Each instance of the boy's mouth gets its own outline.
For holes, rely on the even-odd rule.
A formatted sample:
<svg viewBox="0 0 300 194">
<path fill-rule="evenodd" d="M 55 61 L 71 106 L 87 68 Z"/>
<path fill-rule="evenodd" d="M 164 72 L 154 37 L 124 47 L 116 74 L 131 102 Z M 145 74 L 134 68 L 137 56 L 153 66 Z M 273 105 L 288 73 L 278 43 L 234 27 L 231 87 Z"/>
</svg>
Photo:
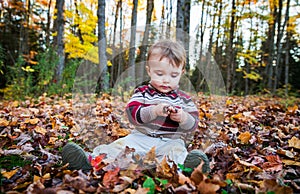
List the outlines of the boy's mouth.
<svg viewBox="0 0 300 194">
<path fill-rule="evenodd" d="M 162 89 L 167 90 L 172 88 L 169 86 L 161 86 Z"/>
</svg>

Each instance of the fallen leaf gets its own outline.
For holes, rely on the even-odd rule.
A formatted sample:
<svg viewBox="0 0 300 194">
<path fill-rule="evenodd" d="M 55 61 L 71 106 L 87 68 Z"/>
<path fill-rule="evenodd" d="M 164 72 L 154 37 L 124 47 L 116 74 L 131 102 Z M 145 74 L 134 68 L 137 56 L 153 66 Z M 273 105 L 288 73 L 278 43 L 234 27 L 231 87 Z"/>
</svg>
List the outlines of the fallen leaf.
<svg viewBox="0 0 300 194">
<path fill-rule="evenodd" d="M 277 155 L 270 155 L 265 157 L 268 161 L 262 164 L 263 169 L 267 171 L 281 171 L 283 166 L 279 156 Z"/>
<path fill-rule="evenodd" d="M 286 159 L 282 159 L 282 161 L 285 165 L 292 166 L 300 166 L 300 162 L 298 161 L 290 160 Z"/>
<path fill-rule="evenodd" d="M 9 171 L 7 172 L 8 171 L 1 172 L 2 176 L 8 179 L 9 179 L 16 174 L 19 170 L 18 168 L 11 171 Z"/>
<path fill-rule="evenodd" d="M 113 170 L 108 171 L 104 174 L 103 181 L 103 185 L 107 188 L 111 188 L 119 182 L 119 177 L 117 176 L 120 170 L 120 168 L 116 168 Z"/>
<path fill-rule="evenodd" d="M 300 141 L 297 137 L 293 136 L 289 141 L 288 139 L 289 146 L 292 147 L 299 149 L 300 149 Z"/>
<path fill-rule="evenodd" d="M 4 126 L 5 127 L 9 125 L 9 121 L 5 120 L 7 119 L 1 118 L 0 119 L 0 126 Z"/>
<path fill-rule="evenodd" d="M 251 133 L 247 131 L 248 132 L 241 133 L 238 137 L 238 139 L 242 142 L 240 143 L 245 144 L 249 143 L 249 141 L 251 138 Z"/>
<path fill-rule="evenodd" d="M 48 131 L 44 128 L 39 126 L 36 126 L 34 129 L 34 131 L 43 135 L 45 135 L 47 132 Z"/>
</svg>

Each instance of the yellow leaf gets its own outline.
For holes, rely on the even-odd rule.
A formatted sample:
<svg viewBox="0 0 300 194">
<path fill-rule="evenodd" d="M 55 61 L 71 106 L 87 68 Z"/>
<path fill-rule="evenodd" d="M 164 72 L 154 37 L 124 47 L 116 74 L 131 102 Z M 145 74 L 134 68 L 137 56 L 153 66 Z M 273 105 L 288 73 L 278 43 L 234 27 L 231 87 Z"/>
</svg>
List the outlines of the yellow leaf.
<svg viewBox="0 0 300 194">
<path fill-rule="evenodd" d="M 1 118 L 0 119 L 0 126 L 8 126 L 9 125 L 9 121 L 5 120 L 7 119 Z"/>
<path fill-rule="evenodd" d="M 299 149 L 300 149 L 300 141 L 297 137 L 293 136 L 292 139 L 288 140 L 289 146 L 292 147 Z"/>
<path fill-rule="evenodd" d="M 232 100 L 228 99 L 226 101 L 226 105 L 231 105 L 232 104 Z"/>
<path fill-rule="evenodd" d="M 9 179 L 17 173 L 19 169 L 17 169 L 7 172 L 6 171 L 1 173 L 3 177 L 7 178 L 8 179 Z"/>
<path fill-rule="evenodd" d="M 36 132 L 41 134 L 44 135 L 47 133 L 47 130 L 42 127 L 38 126 L 34 128 L 34 132 L 35 130 Z"/>
<path fill-rule="evenodd" d="M 35 182 L 36 182 L 42 178 L 36 175 L 34 175 L 33 180 Z"/>
<path fill-rule="evenodd" d="M 282 161 L 285 165 L 292 166 L 300 166 L 300 162 L 299 161 L 295 161 L 286 159 L 282 159 Z"/>
<path fill-rule="evenodd" d="M 240 113 L 233 115 L 232 118 L 235 119 L 240 119 L 244 116 L 243 115 L 242 113 Z"/>
<path fill-rule="evenodd" d="M 50 137 L 49 142 L 48 140 L 48 144 L 55 144 L 56 140 L 58 140 L 58 138 L 54 137 Z"/>
<path fill-rule="evenodd" d="M 14 101 L 12 104 L 13 107 L 18 107 L 19 106 L 19 102 L 18 101 Z"/>
<path fill-rule="evenodd" d="M 45 179 L 50 179 L 51 177 L 50 173 L 46 173 L 45 176 L 44 174 L 42 178 Z"/>
<path fill-rule="evenodd" d="M 247 131 L 248 132 L 241 133 L 238 137 L 239 140 L 240 138 L 241 143 L 245 144 L 249 143 L 249 141 L 251 138 L 251 133 Z"/>
<path fill-rule="evenodd" d="M 37 118 L 33 118 L 35 119 L 27 119 L 26 118 L 25 123 L 29 124 L 28 123 L 32 125 L 33 125 L 37 124 L 40 120 Z"/>
</svg>

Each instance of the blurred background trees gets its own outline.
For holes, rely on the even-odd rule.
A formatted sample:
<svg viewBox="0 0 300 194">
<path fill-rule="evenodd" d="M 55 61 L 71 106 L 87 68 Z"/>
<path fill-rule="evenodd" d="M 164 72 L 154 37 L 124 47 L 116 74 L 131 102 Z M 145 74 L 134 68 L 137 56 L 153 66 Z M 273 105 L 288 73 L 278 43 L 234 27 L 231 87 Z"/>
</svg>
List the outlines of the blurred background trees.
<svg viewBox="0 0 300 194">
<path fill-rule="evenodd" d="M 130 77 L 142 77 L 141 81 L 145 80 L 144 63 L 149 45 L 161 38 L 177 38 L 185 46 L 188 56 L 187 75 L 196 91 L 209 92 L 208 84 L 203 73 L 210 70 L 211 58 L 206 56 L 212 56 L 222 74 L 228 93 L 234 95 L 263 94 L 267 93 L 275 95 L 294 95 L 299 97 L 300 83 L 300 30 L 300 8 L 298 0 L 270 0 L 266 1 L 256 0 L 231 1 L 217 0 L 180 0 L 176 1 L 168 0 L 119 0 L 115 1 L 91 0 L 9 0 L 0 2 L 0 90 L 2 98 L 18 98 L 28 96 L 37 96 L 46 92 L 50 94 L 60 94 L 72 92 L 76 70 L 83 60 L 88 60 L 102 71 L 100 82 L 107 85 L 99 85 L 100 89 L 109 93 L 125 71 L 130 69 Z M 205 72 L 197 65 L 202 62 L 207 66 Z M 123 82 L 133 82 L 124 78 Z"/>
</svg>

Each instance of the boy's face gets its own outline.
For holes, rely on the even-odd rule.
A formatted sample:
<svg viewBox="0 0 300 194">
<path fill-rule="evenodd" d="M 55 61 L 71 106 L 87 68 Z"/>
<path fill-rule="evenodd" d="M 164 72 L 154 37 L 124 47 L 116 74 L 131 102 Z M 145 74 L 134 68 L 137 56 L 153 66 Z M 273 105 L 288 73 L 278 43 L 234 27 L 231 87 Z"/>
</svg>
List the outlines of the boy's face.
<svg viewBox="0 0 300 194">
<path fill-rule="evenodd" d="M 178 88 L 179 83 L 182 73 L 184 72 L 182 63 L 179 67 L 175 67 L 177 66 L 171 64 L 171 61 L 167 58 L 163 58 L 163 59 L 159 61 L 160 57 L 159 55 L 151 55 L 148 61 L 148 65 L 146 66 L 147 72 L 151 79 L 150 81 L 151 85 L 157 89 L 159 91 L 163 93 L 167 93 L 173 90 Z"/>
</svg>

